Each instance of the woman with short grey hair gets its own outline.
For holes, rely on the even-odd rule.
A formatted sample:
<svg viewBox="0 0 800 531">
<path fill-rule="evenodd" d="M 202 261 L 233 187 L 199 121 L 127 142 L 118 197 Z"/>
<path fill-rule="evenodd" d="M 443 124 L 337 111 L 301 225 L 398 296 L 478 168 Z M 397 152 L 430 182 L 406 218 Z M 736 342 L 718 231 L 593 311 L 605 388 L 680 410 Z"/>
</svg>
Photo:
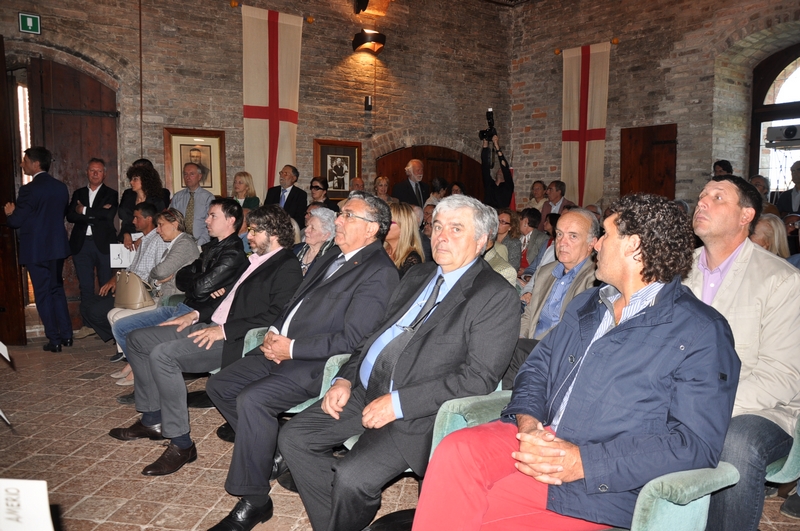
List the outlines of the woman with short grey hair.
<svg viewBox="0 0 800 531">
<path fill-rule="evenodd" d="M 305 242 L 295 245 L 293 250 L 300 261 L 303 275 L 306 275 L 318 258 L 324 255 L 327 250 L 334 246 L 335 228 L 335 222 L 336 214 L 328 208 L 320 207 L 310 211 L 310 216 L 306 223 L 305 232 Z"/>
</svg>

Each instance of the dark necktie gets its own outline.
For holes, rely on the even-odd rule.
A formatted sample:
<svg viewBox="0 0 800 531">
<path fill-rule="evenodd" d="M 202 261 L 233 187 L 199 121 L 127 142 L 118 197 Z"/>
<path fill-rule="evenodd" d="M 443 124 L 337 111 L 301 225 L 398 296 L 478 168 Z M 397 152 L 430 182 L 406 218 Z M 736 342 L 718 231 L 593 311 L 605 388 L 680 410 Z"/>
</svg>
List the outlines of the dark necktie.
<svg viewBox="0 0 800 531">
<path fill-rule="evenodd" d="M 381 351 L 377 356 L 370 375 L 366 392 L 366 404 L 389 392 L 389 388 L 392 380 L 393 371 L 400 356 L 422 323 L 435 306 L 444 277 L 440 275 L 437 279 L 431 294 L 414 320 L 408 327 L 404 327 L 404 331 L 391 340 Z"/>
<path fill-rule="evenodd" d="M 187 204 L 184 219 L 187 234 L 193 235 L 194 211 L 194 192 L 190 190 L 190 198 Z"/>
<path fill-rule="evenodd" d="M 415 192 L 419 206 L 423 208 L 424 205 L 421 192 L 420 185 L 417 181 L 414 185 Z"/>
</svg>

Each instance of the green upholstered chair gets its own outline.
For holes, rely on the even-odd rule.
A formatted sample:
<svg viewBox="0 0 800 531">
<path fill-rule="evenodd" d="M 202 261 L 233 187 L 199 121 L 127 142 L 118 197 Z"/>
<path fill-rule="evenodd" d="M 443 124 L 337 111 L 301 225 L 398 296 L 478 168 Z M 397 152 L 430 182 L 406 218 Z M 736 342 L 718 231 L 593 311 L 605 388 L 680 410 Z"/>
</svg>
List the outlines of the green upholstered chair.
<svg viewBox="0 0 800 531">
<path fill-rule="evenodd" d="M 672 473 L 653 479 L 642 488 L 636 503 L 631 531 L 704 531 L 706 524 L 711 493 L 736 483 L 739 478 L 738 472 L 730 463 L 720 462 L 717 468 L 706 468 Z M 499 418 L 502 410 L 511 398 L 511 391 L 498 391 L 488 395 L 450 400 L 442 405 L 435 420 L 432 451 L 446 435 L 458 429 L 479 425 Z M 793 447 L 788 462 L 792 464 L 795 472 L 800 476 L 800 449 Z"/>
<path fill-rule="evenodd" d="M 795 427 L 794 440 L 793 444 L 787 457 L 782 458 L 768 465 L 766 473 L 766 480 L 777 484 L 790 483 L 800 478 L 800 420 Z"/>
<path fill-rule="evenodd" d="M 185 300 L 185 294 L 181 293 L 170 295 L 161 298 L 160 305 L 164 307 L 174 307 Z"/>
</svg>

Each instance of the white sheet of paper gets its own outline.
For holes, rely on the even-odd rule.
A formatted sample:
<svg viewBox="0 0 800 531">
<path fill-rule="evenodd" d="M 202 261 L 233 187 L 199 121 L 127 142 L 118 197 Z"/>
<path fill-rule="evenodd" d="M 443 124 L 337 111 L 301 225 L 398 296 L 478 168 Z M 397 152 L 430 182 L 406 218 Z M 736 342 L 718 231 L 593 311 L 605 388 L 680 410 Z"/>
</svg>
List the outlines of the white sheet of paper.
<svg viewBox="0 0 800 531">
<path fill-rule="evenodd" d="M 1 341 L 0 342 L 0 355 L 1 355 L 10 363 L 11 361 L 10 354 L 9 354 L 7 346 Z"/>
<path fill-rule="evenodd" d="M 46 481 L 36 480 L 6 479 L 0 479 L 0 505 L 3 509 L 3 513 L 0 528 L 4 531 L 54 531 L 52 522 Z"/>
<path fill-rule="evenodd" d="M 130 251 L 125 248 L 123 244 L 110 244 L 110 265 L 112 269 L 126 268 L 130 266 L 135 255 L 135 251 Z"/>
</svg>

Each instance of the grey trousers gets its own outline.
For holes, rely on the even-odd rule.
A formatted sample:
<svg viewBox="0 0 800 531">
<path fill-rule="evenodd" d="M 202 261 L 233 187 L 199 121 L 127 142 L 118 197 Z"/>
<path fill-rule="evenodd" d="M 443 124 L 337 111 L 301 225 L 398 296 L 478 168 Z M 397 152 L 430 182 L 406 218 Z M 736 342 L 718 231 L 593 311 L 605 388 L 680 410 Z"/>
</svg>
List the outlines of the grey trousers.
<svg viewBox="0 0 800 531">
<path fill-rule="evenodd" d="M 178 332 L 176 326 L 156 326 L 135 330 L 128 335 L 127 344 L 127 358 L 133 369 L 136 411 L 149 412 L 162 411 L 162 434 L 167 438 L 173 438 L 189 433 L 190 429 L 186 386 L 181 372 L 201 373 L 220 368 L 223 345 L 223 341 L 215 341 L 210 348 L 198 347 L 188 335 L 192 332 L 211 326 L 204 323 L 198 323 Z"/>
</svg>

